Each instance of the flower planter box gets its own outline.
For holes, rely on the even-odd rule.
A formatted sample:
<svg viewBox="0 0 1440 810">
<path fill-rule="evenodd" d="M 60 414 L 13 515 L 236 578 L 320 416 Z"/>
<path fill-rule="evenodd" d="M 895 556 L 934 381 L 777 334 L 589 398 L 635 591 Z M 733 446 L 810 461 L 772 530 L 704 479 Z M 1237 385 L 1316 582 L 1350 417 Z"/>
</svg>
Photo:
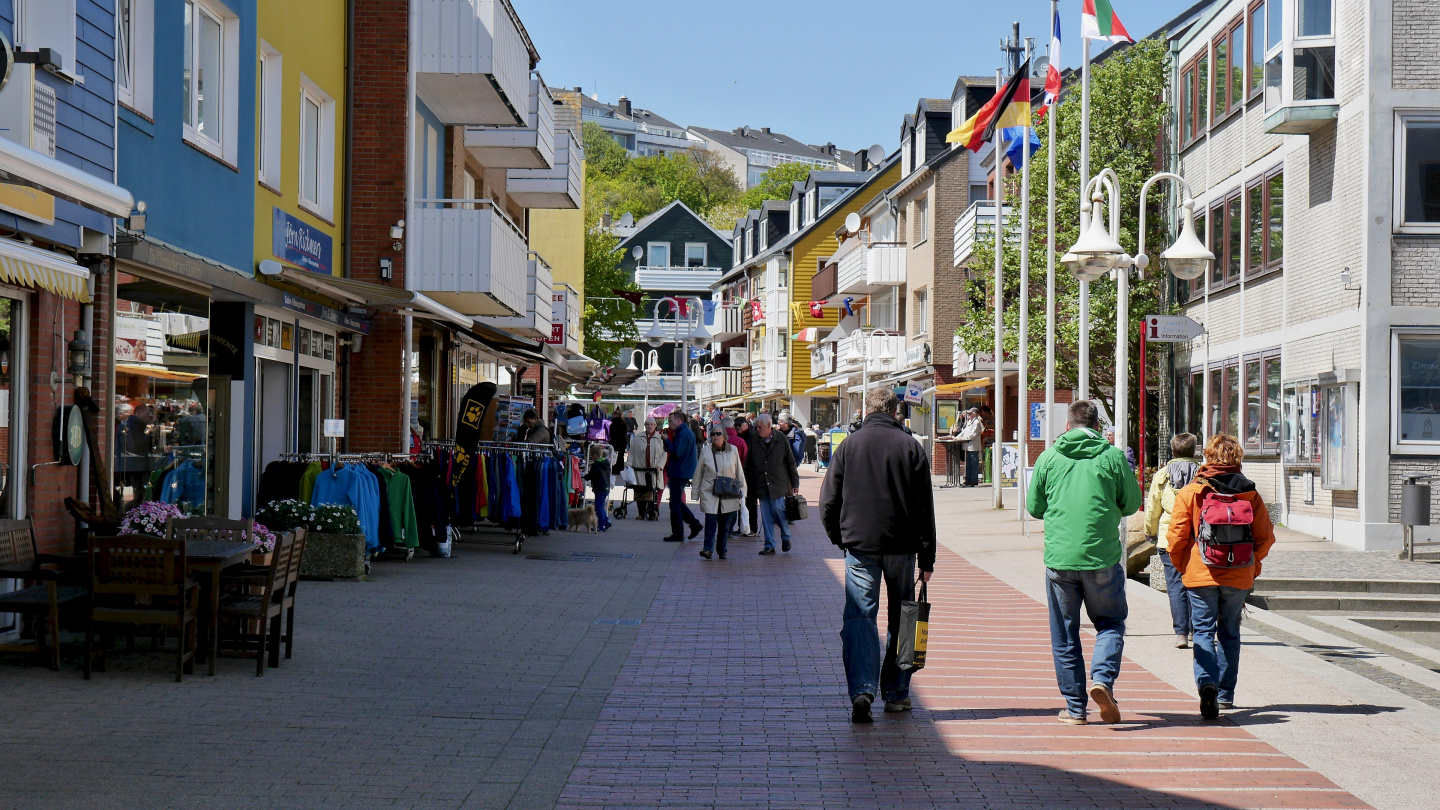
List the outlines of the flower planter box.
<svg viewBox="0 0 1440 810">
<path fill-rule="evenodd" d="M 253 551 L 251 557 L 251 564 L 258 566 L 267 566 L 271 564 L 273 555 L 273 551 Z"/>
<path fill-rule="evenodd" d="M 341 579 L 357 579 L 363 577 L 367 571 L 365 538 L 363 534 L 342 534 L 308 533 L 300 569 L 300 575 L 310 578 Z"/>
</svg>

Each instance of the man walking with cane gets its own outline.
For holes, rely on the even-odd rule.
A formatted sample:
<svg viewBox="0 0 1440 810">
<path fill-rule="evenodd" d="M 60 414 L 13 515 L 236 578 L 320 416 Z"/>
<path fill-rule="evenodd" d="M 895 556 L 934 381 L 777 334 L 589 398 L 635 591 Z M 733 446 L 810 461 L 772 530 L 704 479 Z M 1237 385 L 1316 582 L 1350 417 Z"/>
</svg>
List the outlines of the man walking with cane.
<svg viewBox="0 0 1440 810">
<path fill-rule="evenodd" d="M 1078 725 L 1087 723 L 1087 694 L 1083 688 L 1086 677 L 1080 631 L 1080 610 L 1085 607 L 1097 633 L 1088 697 L 1097 703 L 1103 723 L 1117 723 L 1122 718 L 1112 689 L 1120 667 L 1128 608 L 1125 592 L 1126 573 L 1122 562 L 1121 521 L 1138 510 L 1142 501 L 1141 490 L 1123 452 L 1102 439 L 1098 411 L 1093 402 L 1079 399 L 1069 407 L 1069 430 L 1038 458 L 1029 490 L 1028 513 L 1045 522 L 1044 562 L 1047 570 L 1047 588 L 1053 658 L 1059 689 L 1068 705 L 1058 713 L 1061 722 Z"/>
<path fill-rule="evenodd" d="M 921 581 L 930 581 L 936 555 L 936 529 L 929 461 L 921 445 L 907 434 L 896 417 L 899 402 L 892 388 L 878 387 L 867 393 L 865 427 L 848 437 L 834 453 L 821 490 L 821 519 L 830 541 L 845 550 L 846 576 L 842 636 L 843 658 L 854 723 L 869 723 L 872 719 L 870 707 L 878 691 L 888 712 L 910 711 L 909 686 L 911 674 L 897 667 L 897 650 L 902 602 L 913 598 L 917 557 Z M 877 622 L 880 585 L 883 578 L 887 594 L 887 640 L 882 661 Z"/>
</svg>

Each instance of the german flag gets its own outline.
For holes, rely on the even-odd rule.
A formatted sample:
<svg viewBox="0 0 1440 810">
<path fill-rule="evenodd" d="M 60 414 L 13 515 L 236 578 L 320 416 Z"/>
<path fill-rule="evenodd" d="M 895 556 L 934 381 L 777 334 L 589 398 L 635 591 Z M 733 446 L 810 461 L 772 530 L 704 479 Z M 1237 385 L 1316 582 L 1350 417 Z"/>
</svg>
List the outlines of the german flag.
<svg viewBox="0 0 1440 810">
<path fill-rule="evenodd" d="M 948 134 L 946 142 L 957 143 L 973 152 L 978 152 L 985 142 L 992 140 L 996 128 L 1031 126 L 1029 73 L 1031 61 L 1027 60 L 1009 80 L 1001 91 L 988 102 L 973 116 Z"/>
</svg>

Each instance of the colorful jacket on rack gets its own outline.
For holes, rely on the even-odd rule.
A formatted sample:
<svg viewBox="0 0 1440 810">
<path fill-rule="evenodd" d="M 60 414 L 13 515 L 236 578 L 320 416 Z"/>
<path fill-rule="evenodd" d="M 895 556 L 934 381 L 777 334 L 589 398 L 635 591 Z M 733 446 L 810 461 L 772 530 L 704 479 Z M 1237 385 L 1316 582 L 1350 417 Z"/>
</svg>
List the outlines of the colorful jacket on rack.
<svg viewBox="0 0 1440 810">
<path fill-rule="evenodd" d="M 378 482 L 372 473 L 359 464 L 344 464 L 316 475 L 311 501 L 313 505 L 330 504 L 348 505 L 356 510 L 366 539 L 367 549 L 372 551 L 379 547 L 379 493 Z"/>
<path fill-rule="evenodd" d="M 389 506 L 389 515 L 394 536 L 397 543 L 407 548 L 416 548 L 419 543 L 419 533 L 417 516 L 410 479 L 404 473 L 381 467 L 379 474 L 386 483 Z"/>
</svg>

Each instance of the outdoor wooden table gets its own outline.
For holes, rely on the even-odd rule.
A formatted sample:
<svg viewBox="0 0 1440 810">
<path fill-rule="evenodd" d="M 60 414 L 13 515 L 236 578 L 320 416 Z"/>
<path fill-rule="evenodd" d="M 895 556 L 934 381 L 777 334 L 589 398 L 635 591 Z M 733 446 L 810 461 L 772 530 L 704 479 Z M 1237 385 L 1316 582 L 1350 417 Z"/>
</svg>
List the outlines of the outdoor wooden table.
<svg viewBox="0 0 1440 810">
<path fill-rule="evenodd" d="M 247 561 L 256 547 L 252 543 L 205 540 L 191 540 L 186 542 L 187 569 L 199 579 L 206 592 L 204 598 L 207 614 L 206 621 L 201 625 L 206 629 L 202 647 L 209 658 L 208 674 L 213 676 L 216 671 L 216 660 L 218 656 L 218 606 L 221 572 L 228 567 Z"/>
</svg>

